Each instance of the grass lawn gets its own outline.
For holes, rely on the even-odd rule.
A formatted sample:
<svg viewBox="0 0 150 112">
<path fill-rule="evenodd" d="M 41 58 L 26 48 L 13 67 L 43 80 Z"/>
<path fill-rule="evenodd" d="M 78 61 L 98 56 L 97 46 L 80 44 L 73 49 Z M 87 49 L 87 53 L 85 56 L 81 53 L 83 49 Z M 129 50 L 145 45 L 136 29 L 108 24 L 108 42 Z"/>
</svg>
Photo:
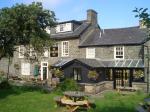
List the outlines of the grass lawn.
<svg viewBox="0 0 150 112">
<path fill-rule="evenodd" d="M 0 112 L 63 112 L 63 108 L 57 108 L 55 107 L 55 103 L 53 100 L 54 97 L 58 95 L 55 93 L 45 93 L 37 89 L 22 88 L 16 87 L 14 87 L 10 89 L 0 90 Z M 109 92 L 104 95 L 104 98 L 97 97 L 93 97 L 94 100 L 95 98 L 96 105 L 96 109 L 94 110 L 88 110 L 91 112 L 134 112 L 134 107 L 147 96 L 142 93 L 137 93 L 123 96 L 115 92 Z"/>
</svg>

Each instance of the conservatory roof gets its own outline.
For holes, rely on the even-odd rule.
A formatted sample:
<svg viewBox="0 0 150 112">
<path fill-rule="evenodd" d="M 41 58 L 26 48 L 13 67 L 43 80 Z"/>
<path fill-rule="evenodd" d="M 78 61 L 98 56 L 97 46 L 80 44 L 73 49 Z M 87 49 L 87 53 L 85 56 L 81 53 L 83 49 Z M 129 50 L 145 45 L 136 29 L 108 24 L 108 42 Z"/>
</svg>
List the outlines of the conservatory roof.
<svg viewBox="0 0 150 112">
<path fill-rule="evenodd" d="M 102 68 L 100 67 L 105 68 L 144 68 L 144 64 L 143 60 L 139 59 L 133 59 L 117 60 L 107 60 L 93 59 L 89 59 L 79 58 L 77 59 L 63 59 L 58 61 L 54 64 L 51 66 L 55 67 L 59 67 L 61 68 L 66 66 L 72 63 L 76 63 L 77 62 L 83 65 L 85 65 L 92 68 Z"/>
</svg>

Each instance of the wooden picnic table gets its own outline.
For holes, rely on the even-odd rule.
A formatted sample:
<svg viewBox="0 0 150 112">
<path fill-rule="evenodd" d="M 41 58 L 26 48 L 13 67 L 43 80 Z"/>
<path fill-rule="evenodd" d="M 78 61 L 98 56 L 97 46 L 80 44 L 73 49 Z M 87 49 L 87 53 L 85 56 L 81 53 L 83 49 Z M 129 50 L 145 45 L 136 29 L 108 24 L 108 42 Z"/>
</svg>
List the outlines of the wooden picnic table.
<svg viewBox="0 0 150 112">
<path fill-rule="evenodd" d="M 67 97 L 69 99 L 73 100 L 74 102 L 79 101 L 83 101 L 85 98 L 86 94 L 84 92 L 76 91 L 67 91 L 63 93 L 65 97 Z"/>
<path fill-rule="evenodd" d="M 63 93 L 64 95 L 65 96 L 61 97 L 59 102 L 57 101 L 59 100 L 55 101 L 61 104 L 60 105 L 66 106 L 69 111 L 69 112 L 73 112 L 77 110 L 78 108 L 83 107 L 87 109 L 90 108 L 90 103 L 92 102 L 89 102 L 89 100 L 85 98 L 86 94 L 82 92 L 78 91 L 67 91 Z"/>
</svg>

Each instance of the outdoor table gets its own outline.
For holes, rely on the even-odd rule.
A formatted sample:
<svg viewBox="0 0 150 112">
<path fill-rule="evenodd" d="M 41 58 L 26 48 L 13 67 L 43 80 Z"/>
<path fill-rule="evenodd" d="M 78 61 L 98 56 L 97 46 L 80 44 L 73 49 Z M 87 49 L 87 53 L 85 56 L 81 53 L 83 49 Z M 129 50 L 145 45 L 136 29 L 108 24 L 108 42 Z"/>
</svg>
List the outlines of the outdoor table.
<svg viewBox="0 0 150 112">
<path fill-rule="evenodd" d="M 67 91 L 63 93 L 65 95 L 61 98 L 61 102 L 63 105 L 67 105 L 65 106 L 71 111 L 69 112 L 74 112 L 76 110 L 80 107 L 84 106 L 90 108 L 88 100 L 85 99 L 85 95 L 86 96 L 84 92 L 76 91 Z"/>
<path fill-rule="evenodd" d="M 74 102 L 79 101 L 81 100 L 82 102 L 85 98 L 86 94 L 84 92 L 76 91 L 67 91 L 65 92 L 64 93 L 64 94 L 66 97 L 71 98 Z"/>
</svg>

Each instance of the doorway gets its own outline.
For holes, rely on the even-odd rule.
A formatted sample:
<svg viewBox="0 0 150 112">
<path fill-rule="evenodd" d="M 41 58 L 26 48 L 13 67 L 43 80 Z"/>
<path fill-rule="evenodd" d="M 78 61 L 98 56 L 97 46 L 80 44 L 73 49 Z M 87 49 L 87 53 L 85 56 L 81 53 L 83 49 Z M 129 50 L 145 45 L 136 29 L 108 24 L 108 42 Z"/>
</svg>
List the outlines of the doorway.
<svg viewBox="0 0 150 112">
<path fill-rule="evenodd" d="M 41 62 L 41 80 L 44 80 L 48 79 L 48 62 Z"/>
<path fill-rule="evenodd" d="M 118 88 L 119 87 L 131 87 L 132 85 L 131 81 L 131 77 L 130 70 L 126 69 L 115 69 L 114 72 L 114 89 Z"/>
</svg>

